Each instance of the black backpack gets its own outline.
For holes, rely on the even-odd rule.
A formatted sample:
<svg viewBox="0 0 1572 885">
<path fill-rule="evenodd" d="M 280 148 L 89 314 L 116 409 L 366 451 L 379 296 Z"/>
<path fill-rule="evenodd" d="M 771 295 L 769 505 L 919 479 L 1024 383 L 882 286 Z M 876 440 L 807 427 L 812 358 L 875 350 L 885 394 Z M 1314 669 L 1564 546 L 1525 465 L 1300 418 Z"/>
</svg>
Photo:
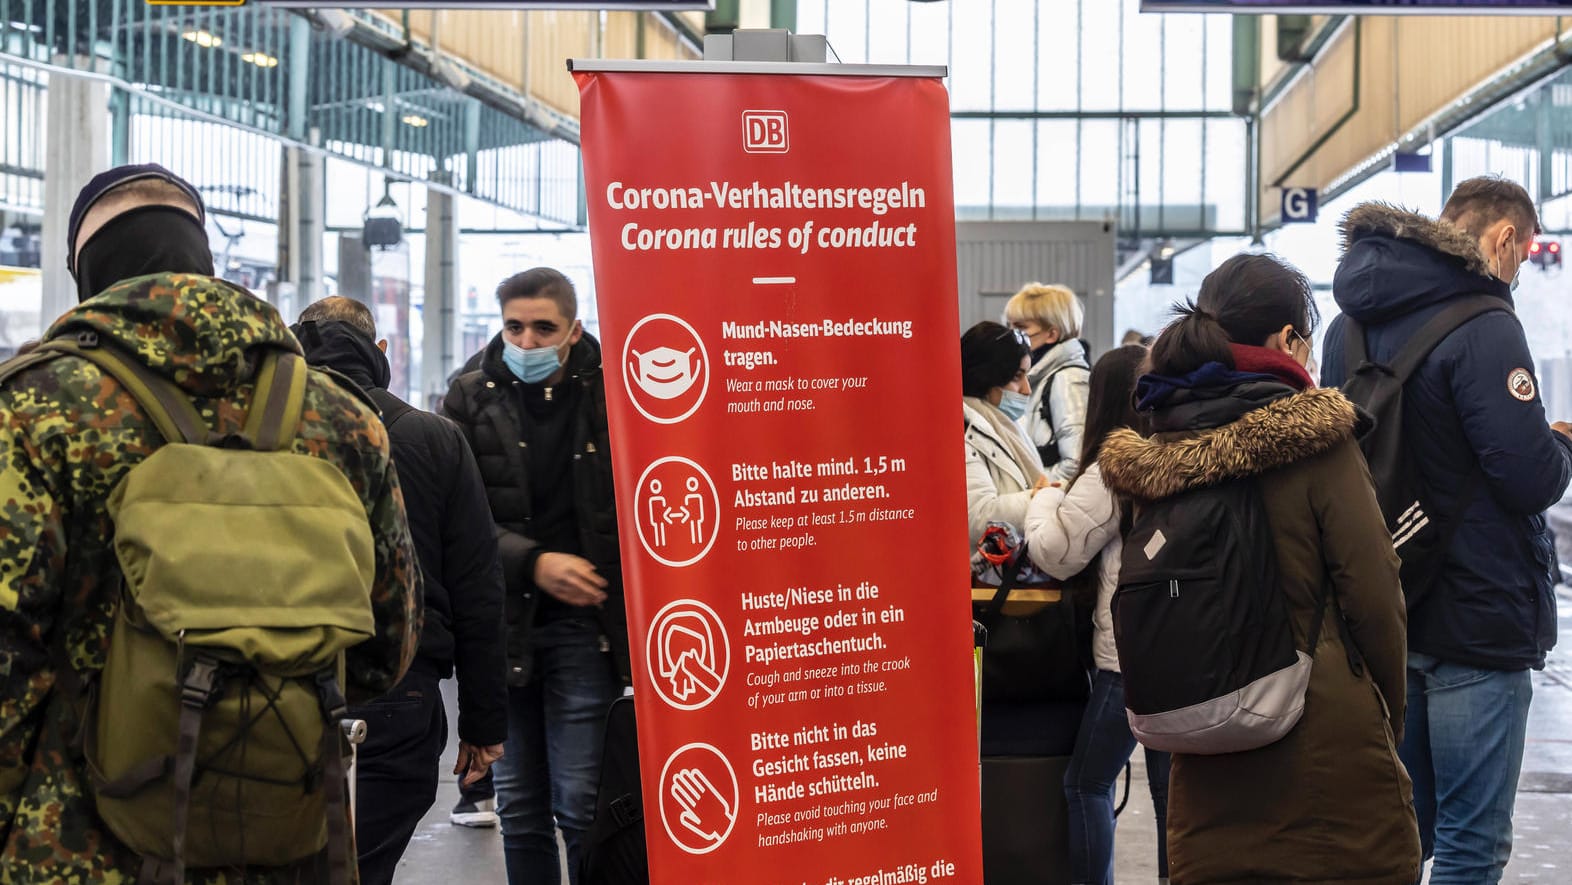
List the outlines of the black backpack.
<svg viewBox="0 0 1572 885">
<path fill-rule="evenodd" d="M 1415 608 L 1436 579 L 1463 511 L 1484 478 L 1478 462 L 1460 490 L 1455 514 L 1437 514 L 1408 443 L 1404 439 L 1404 391 L 1407 382 L 1443 340 L 1474 317 L 1493 311 L 1513 312 L 1509 303 L 1487 294 L 1456 298 L 1423 325 L 1388 365 L 1369 359 L 1363 325 L 1345 316 L 1345 357 L 1349 372 L 1342 389 L 1346 397 L 1374 417 L 1376 427 L 1360 441 L 1375 484 L 1378 500 L 1401 561 L 1401 580 L 1409 610 Z"/>
<path fill-rule="evenodd" d="M 1321 589 L 1308 641 L 1300 650 L 1280 584 L 1271 524 L 1256 480 L 1240 479 L 1139 505 L 1123 548 L 1120 582 L 1111 607 L 1131 731 L 1145 747 L 1168 752 L 1207 754 L 1238 752 L 1265 746 L 1283 737 L 1299 721 L 1330 586 Z"/>
<path fill-rule="evenodd" d="M 581 885 L 648 885 L 650 879 L 646 847 L 635 712 L 633 698 L 625 696 L 613 701 L 608 714 L 595 818 L 587 834 L 578 880 Z"/>
</svg>

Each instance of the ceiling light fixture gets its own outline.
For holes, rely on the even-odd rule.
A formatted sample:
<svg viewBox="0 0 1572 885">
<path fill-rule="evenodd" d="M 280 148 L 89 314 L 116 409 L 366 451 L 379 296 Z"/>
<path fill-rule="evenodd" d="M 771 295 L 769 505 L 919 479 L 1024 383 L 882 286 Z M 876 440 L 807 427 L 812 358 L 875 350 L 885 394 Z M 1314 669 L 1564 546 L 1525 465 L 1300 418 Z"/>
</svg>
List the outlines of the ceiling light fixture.
<svg viewBox="0 0 1572 885">
<path fill-rule="evenodd" d="M 186 40 L 204 48 L 216 48 L 223 45 L 222 39 L 216 35 L 205 30 L 196 29 L 183 32 L 180 36 Z"/>
<path fill-rule="evenodd" d="M 242 60 L 255 65 L 261 68 L 268 69 L 276 67 L 279 63 L 279 59 L 263 52 L 258 51 L 256 52 L 246 52 L 241 55 Z"/>
</svg>

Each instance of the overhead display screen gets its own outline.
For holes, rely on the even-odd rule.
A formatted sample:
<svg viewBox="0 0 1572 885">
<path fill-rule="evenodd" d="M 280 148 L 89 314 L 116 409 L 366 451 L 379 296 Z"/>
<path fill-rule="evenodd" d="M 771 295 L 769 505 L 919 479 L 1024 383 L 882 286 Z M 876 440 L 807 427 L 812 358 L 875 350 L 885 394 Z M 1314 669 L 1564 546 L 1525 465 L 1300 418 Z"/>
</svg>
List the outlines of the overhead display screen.
<svg viewBox="0 0 1572 885">
<path fill-rule="evenodd" d="M 1572 11 L 1572 0 L 1142 0 L 1142 11 L 1147 12 L 1217 12 L 1269 14 L 1294 13 L 1381 14 L 1497 14 L 1548 15 Z"/>
</svg>

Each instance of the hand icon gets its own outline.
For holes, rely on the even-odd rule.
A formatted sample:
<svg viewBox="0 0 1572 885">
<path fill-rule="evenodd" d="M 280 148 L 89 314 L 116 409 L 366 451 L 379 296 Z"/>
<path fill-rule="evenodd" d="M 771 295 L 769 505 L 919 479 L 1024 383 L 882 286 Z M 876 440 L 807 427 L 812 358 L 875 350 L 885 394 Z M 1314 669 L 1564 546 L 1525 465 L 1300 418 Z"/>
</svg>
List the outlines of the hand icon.
<svg viewBox="0 0 1572 885">
<path fill-rule="evenodd" d="M 672 796 L 683 809 L 679 819 L 683 826 L 707 842 L 720 842 L 728 832 L 733 821 L 733 813 L 714 785 L 702 771 L 696 768 L 680 769 L 675 775 L 670 788 Z"/>
<path fill-rule="evenodd" d="M 720 691 L 722 678 L 702 662 L 697 653 L 690 649 L 681 652 L 671 677 L 671 682 L 674 695 L 678 700 L 686 701 L 696 690 L 702 689 L 711 697 Z"/>
</svg>

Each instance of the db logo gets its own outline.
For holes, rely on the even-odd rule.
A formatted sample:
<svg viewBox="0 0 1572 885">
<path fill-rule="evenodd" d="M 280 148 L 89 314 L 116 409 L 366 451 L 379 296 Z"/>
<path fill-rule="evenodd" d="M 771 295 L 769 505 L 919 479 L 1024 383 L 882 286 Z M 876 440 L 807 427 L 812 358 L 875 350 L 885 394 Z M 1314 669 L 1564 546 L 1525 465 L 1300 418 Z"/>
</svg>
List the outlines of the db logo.
<svg viewBox="0 0 1572 885">
<path fill-rule="evenodd" d="M 745 152 L 754 153 L 786 153 L 789 148 L 787 114 L 783 111 L 759 110 L 743 111 L 744 145 Z"/>
</svg>

